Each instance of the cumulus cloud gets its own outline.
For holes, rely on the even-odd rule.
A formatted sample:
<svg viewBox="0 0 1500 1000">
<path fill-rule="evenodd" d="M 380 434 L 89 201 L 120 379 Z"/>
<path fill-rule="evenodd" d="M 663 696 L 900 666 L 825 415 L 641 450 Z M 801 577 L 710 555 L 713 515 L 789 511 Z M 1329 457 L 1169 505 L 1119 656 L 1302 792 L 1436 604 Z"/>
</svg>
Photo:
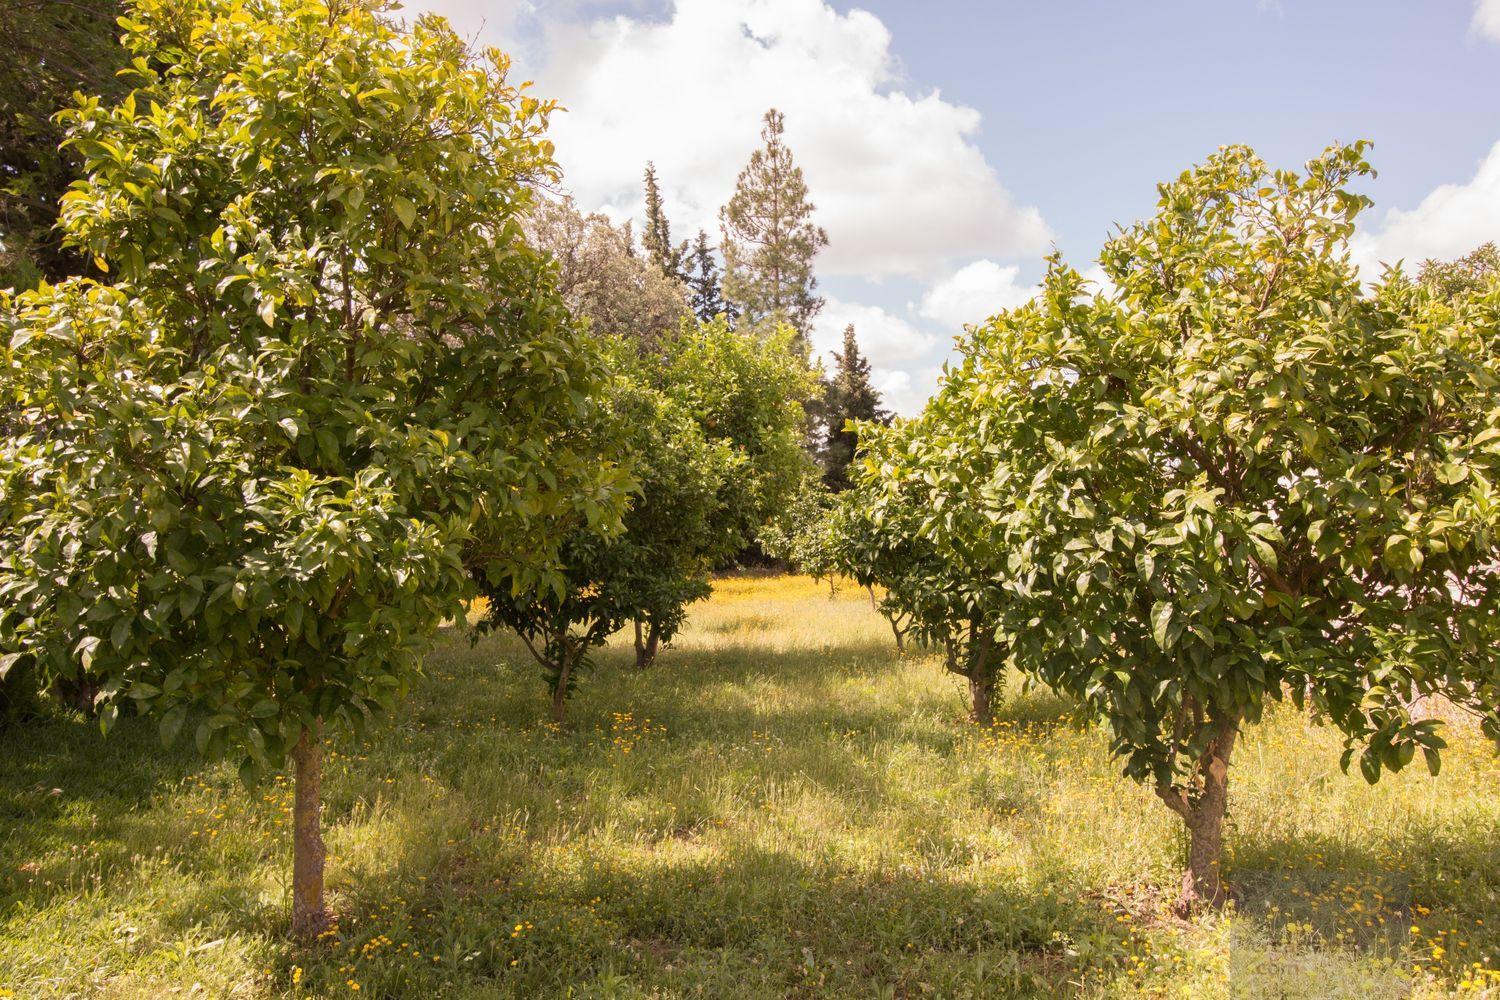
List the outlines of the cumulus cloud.
<svg viewBox="0 0 1500 1000">
<path fill-rule="evenodd" d="M 951 338 L 920 330 L 906 319 L 877 306 L 842 301 L 836 298 L 829 298 L 816 320 L 812 334 L 813 351 L 825 353 L 841 348 L 843 331 L 849 323 L 855 326 L 861 350 L 877 367 L 894 367 L 922 360 L 947 347 Z"/>
<path fill-rule="evenodd" d="M 430 10 L 447 16 L 463 36 L 513 52 L 523 75 L 536 79 L 538 96 L 559 98 L 568 111 L 553 118 L 552 132 L 566 187 L 583 208 L 621 219 L 642 217 L 641 174 L 648 159 L 655 163 L 675 236 L 684 240 L 703 227 L 717 240 L 717 214 L 759 139 L 763 113 L 774 105 L 786 116 L 786 138 L 805 176 L 830 243 L 817 260 L 818 274 L 839 278 L 843 298 L 830 298 L 812 333 L 813 349 L 822 356 L 839 346 L 844 325 L 853 322 L 887 403 L 902 413 L 916 412 L 933 388 L 958 329 L 1031 296 L 1007 261 L 1036 258 L 1051 244 L 1051 233 L 1037 209 L 1017 203 L 976 144 L 981 114 L 903 80 L 885 26 L 875 15 L 857 9 L 842 13 L 822 0 L 613 0 L 614 16 L 603 17 L 589 0 L 405 0 L 408 17 Z M 882 303 L 909 293 L 922 299 L 901 312 L 857 301 L 861 286 Z"/>
<path fill-rule="evenodd" d="M 1037 209 L 1017 204 L 974 142 L 981 121 L 978 111 L 944 100 L 939 93 L 904 90 L 885 25 L 865 10 L 840 13 L 822 0 L 678 0 L 663 19 L 629 15 L 588 20 L 559 15 L 559 6 L 548 6 L 533 70 L 540 94 L 559 98 L 569 111 L 554 119 L 553 133 L 567 186 L 582 204 L 624 218 L 641 212 L 641 172 L 648 159 L 657 165 L 669 213 L 684 239 L 699 227 L 717 232 L 717 210 L 731 195 L 737 175 L 758 143 L 762 114 L 773 105 L 786 114 L 786 138 L 804 172 L 831 244 L 818 260 L 822 273 L 870 278 L 912 277 L 928 281 L 960 259 L 1031 256 L 1045 250 L 1051 234 Z M 530 5 L 521 0 L 411 0 L 406 10 L 436 9 L 471 31 L 482 19 L 509 24 Z"/>
<path fill-rule="evenodd" d="M 973 262 L 934 284 L 923 297 L 920 314 L 955 332 L 967 325 L 981 323 L 998 312 L 1024 304 L 1036 294 L 1037 286 L 1018 281 L 1019 267 L 1003 266 L 986 259 Z"/>
<path fill-rule="evenodd" d="M 1375 227 L 1355 238 L 1351 249 L 1366 281 L 1379 276 L 1381 264 L 1404 260 L 1409 267 L 1429 258 L 1451 258 L 1463 255 L 1481 244 L 1500 238 L 1500 142 L 1496 142 L 1469 181 L 1440 186 L 1427 195 L 1414 209 L 1390 209 Z"/>
<path fill-rule="evenodd" d="M 1500 41 L 1500 0 L 1478 0 L 1472 23 L 1473 31 L 1478 35 L 1494 41 Z"/>
</svg>

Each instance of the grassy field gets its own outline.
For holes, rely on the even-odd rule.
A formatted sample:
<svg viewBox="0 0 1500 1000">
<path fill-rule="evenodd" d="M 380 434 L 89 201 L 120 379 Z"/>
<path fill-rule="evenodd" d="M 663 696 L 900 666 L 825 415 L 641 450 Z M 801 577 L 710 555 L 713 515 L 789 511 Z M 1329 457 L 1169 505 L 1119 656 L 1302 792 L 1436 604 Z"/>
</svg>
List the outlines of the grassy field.
<svg viewBox="0 0 1500 1000">
<path fill-rule="evenodd" d="M 858 589 L 829 601 L 822 586 L 800 578 L 730 578 L 694 613 L 689 631 L 648 673 L 631 672 L 624 643 L 609 650 L 572 705 L 569 728 L 550 726 L 539 674 L 510 639 L 445 639 L 400 715 L 363 746 L 339 746 L 325 777 L 332 900 L 341 922 L 325 946 L 301 950 L 287 938 L 290 788 L 279 781 L 248 795 L 226 765 L 202 769 L 187 749 L 163 752 L 151 724 L 125 722 L 106 740 L 91 722 L 63 716 L 0 733 L 0 997 L 218 997 L 1377 997 L 1499 994 L 1500 884 L 1500 769 L 1477 737 L 1459 732 L 1439 778 L 1411 772 L 1372 788 L 1339 772 L 1337 741 L 1288 708 L 1251 732 L 1233 765 L 1229 876 L 1240 896 L 1231 913 L 1184 924 L 1165 915 L 1182 843 L 1172 817 L 1150 794 L 1118 777 L 1099 734 L 1072 728 L 1065 703 L 1011 681 L 994 726 L 981 732 L 963 721 L 963 689 L 930 658 L 896 659 L 885 625 Z"/>
</svg>

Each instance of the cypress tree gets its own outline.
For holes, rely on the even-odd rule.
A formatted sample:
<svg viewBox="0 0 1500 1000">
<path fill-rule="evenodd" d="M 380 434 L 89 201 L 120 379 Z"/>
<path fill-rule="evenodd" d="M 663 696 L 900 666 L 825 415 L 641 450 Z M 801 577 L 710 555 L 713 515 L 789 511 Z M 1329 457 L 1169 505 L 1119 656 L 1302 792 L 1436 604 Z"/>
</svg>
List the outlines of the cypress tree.
<svg viewBox="0 0 1500 1000">
<path fill-rule="evenodd" d="M 654 163 L 648 162 L 644 175 L 646 207 L 646 226 L 643 238 L 644 249 L 648 258 L 667 277 L 684 282 L 687 277 L 685 266 L 689 246 L 687 242 L 674 246 L 671 241 L 670 224 L 666 217 L 655 169 Z"/>
<path fill-rule="evenodd" d="M 804 351 L 812 321 L 824 303 L 815 293 L 814 257 L 828 241 L 825 231 L 810 220 L 815 206 L 809 201 L 806 183 L 783 139 L 785 118 L 774 107 L 764 115 L 763 148 L 756 150 L 740 174 L 734 194 L 720 212 L 725 270 L 722 293 L 752 324 L 767 320 L 786 322 L 797 330 Z"/>
<path fill-rule="evenodd" d="M 693 248 L 686 277 L 691 307 L 700 321 L 707 322 L 724 313 L 731 321 L 736 317 L 736 310 L 723 298 L 719 276 L 719 271 L 706 231 L 700 230 Z"/>
<path fill-rule="evenodd" d="M 843 350 L 833 355 L 834 370 L 827 383 L 822 413 L 826 432 L 824 452 L 825 482 L 834 490 L 846 489 L 849 484 L 847 471 L 858 444 L 857 433 L 845 427 L 847 421 L 862 421 L 889 422 L 891 414 L 881 405 L 881 398 L 871 379 L 871 365 L 859 350 L 853 324 L 849 324 L 844 331 Z"/>
</svg>

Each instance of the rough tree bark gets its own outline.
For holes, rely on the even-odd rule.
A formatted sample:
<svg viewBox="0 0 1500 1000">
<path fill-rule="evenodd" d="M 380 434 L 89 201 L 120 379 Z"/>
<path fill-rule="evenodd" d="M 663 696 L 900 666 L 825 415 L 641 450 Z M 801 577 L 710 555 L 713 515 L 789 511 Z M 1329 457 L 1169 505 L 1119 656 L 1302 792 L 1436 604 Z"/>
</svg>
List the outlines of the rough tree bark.
<svg viewBox="0 0 1500 1000">
<path fill-rule="evenodd" d="M 324 900 L 324 876 L 326 853 L 321 833 L 321 806 L 322 722 L 317 719 L 312 727 L 304 729 L 292 755 L 295 771 L 293 830 L 294 842 L 292 928 L 294 934 L 305 941 L 314 939 L 328 927 L 330 921 Z"/>
<path fill-rule="evenodd" d="M 971 697 L 969 720 L 974 723 L 987 725 L 992 720 L 994 691 L 996 684 L 996 674 L 992 662 L 994 637 L 982 631 L 975 631 L 972 626 L 961 654 L 958 642 L 952 637 L 944 638 L 947 670 L 967 679 Z"/>
<path fill-rule="evenodd" d="M 1213 734 L 1198 767 L 1194 787 L 1187 789 L 1177 785 L 1157 785 L 1156 792 L 1165 804 L 1181 817 L 1189 833 L 1188 857 L 1177 907 L 1180 913 L 1187 914 L 1204 909 L 1220 909 L 1229 898 L 1221 876 L 1224 820 L 1227 812 L 1227 781 L 1229 764 L 1239 728 L 1239 716 L 1210 719 Z"/>
</svg>

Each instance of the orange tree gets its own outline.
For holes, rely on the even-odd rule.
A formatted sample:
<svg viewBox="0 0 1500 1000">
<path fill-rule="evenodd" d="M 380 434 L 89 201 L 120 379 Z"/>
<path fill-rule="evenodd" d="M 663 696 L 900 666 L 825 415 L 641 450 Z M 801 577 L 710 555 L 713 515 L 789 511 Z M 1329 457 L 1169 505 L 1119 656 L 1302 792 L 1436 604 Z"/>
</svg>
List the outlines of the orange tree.
<svg viewBox="0 0 1500 1000">
<path fill-rule="evenodd" d="M 306 936 L 326 923 L 319 821 L 321 749 L 326 727 L 355 730 L 401 694 L 432 633 L 471 593 L 465 551 L 530 586 L 546 581 L 556 518 L 618 519 L 620 503 L 614 471 L 574 447 L 580 410 L 599 375 L 550 282 L 549 265 L 518 236 L 531 182 L 555 173 L 544 129 L 550 108 L 509 84 L 503 55 L 474 59 L 443 21 L 428 18 L 403 34 L 353 0 L 136 0 L 123 20 L 134 89 L 115 105 L 85 98 L 66 118 L 85 176 L 66 197 L 61 215 L 69 237 L 115 279 L 112 286 L 76 279 L 0 301 L 4 351 L 0 380 L 7 434 L 0 455 L 0 672 L 23 662 L 51 677 L 91 677 L 106 729 L 123 709 L 156 715 L 164 744 L 187 732 L 205 754 L 235 753 L 247 780 L 292 761 L 296 779 L 292 926 Z"/>
<path fill-rule="evenodd" d="M 592 653 L 626 624 L 635 622 L 636 666 L 647 667 L 684 624 L 689 604 L 710 594 L 710 570 L 739 553 L 772 513 L 783 506 L 811 464 L 802 445 L 805 420 L 801 403 L 813 385 L 806 364 L 790 350 L 790 330 L 733 331 L 721 321 L 688 325 L 647 352 L 622 337 L 607 343 L 614 372 L 589 420 L 587 436 L 620 454 L 634 481 L 635 491 L 620 534 L 611 526 L 578 519 L 563 533 L 561 568 L 548 587 L 531 587 L 505 573 L 483 573 L 479 584 L 489 601 L 484 627 L 514 629 L 544 670 L 554 722 L 564 721 L 567 700 L 592 662 Z"/>
<path fill-rule="evenodd" d="M 714 528 L 720 493 L 739 464 L 726 446 L 708 441 L 692 417 L 665 395 L 622 373 L 615 373 L 589 425 L 591 438 L 624 455 L 634 491 L 621 530 L 579 518 L 563 532 L 558 571 L 550 586 L 528 587 L 509 574 L 483 575 L 479 583 L 488 607 L 480 629 L 513 629 L 542 668 L 550 696 L 552 721 L 564 722 L 567 701 L 593 663 L 592 654 L 627 623 L 637 621 L 637 667 L 649 666 L 661 641 L 670 642 L 685 620 L 688 604 L 709 595 L 709 572 L 716 552 Z M 620 354 L 635 350 L 623 344 Z"/>
<path fill-rule="evenodd" d="M 876 608 L 888 619 L 900 651 L 909 637 L 924 647 L 940 647 L 947 670 L 965 679 L 970 691 L 970 721 L 988 724 L 1002 681 L 1007 650 L 999 629 L 1008 592 L 984 559 L 952 542 L 965 533 L 960 521 L 976 516 L 977 508 L 960 496 L 945 492 L 939 479 L 926 473 L 923 464 L 941 459 L 928 451 L 934 417 L 924 413 L 922 418 L 885 424 L 872 422 L 857 424 L 860 446 L 848 469 L 849 489 L 838 495 L 830 519 L 830 547 L 835 570 L 868 587 L 881 586 L 885 592 Z M 931 535 L 933 519 L 941 519 L 949 546 L 941 551 Z"/>
<path fill-rule="evenodd" d="M 1367 202 L 1349 187 L 1369 171 L 1361 145 L 1331 148 L 1300 173 L 1270 170 L 1247 148 L 1229 147 L 1161 189 L 1157 214 L 1112 238 L 1100 260 L 1117 293 L 1094 296 L 1077 274 L 1054 261 L 1039 298 L 976 329 L 925 417 L 931 427 L 915 460 L 937 493 L 958 497 L 981 516 L 952 518 L 935 509 L 926 526 L 941 555 L 981 554 L 1011 594 L 1002 628 L 1016 667 L 1075 698 L 1105 725 L 1130 777 L 1150 783 L 1190 834 L 1181 905 L 1217 904 L 1225 897 L 1219 867 L 1235 739 L 1272 699 L 1305 697 L 1350 740 L 1343 761 L 1371 781 L 1422 754 L 1435 770 L 1443 743 L 1436 720 L 1414 721 L 1406 707 L 1418 694 L 1443 693 L 1478 710 L 1495 736 L 1495 628 L 1500 572 L 1494 485 L 1500 473 L 1500 367 L 1494 289 L 1453 306 L 1396 276 L 1366 295 L 1345 250 L 1356 214 Z"/>
</svg>

